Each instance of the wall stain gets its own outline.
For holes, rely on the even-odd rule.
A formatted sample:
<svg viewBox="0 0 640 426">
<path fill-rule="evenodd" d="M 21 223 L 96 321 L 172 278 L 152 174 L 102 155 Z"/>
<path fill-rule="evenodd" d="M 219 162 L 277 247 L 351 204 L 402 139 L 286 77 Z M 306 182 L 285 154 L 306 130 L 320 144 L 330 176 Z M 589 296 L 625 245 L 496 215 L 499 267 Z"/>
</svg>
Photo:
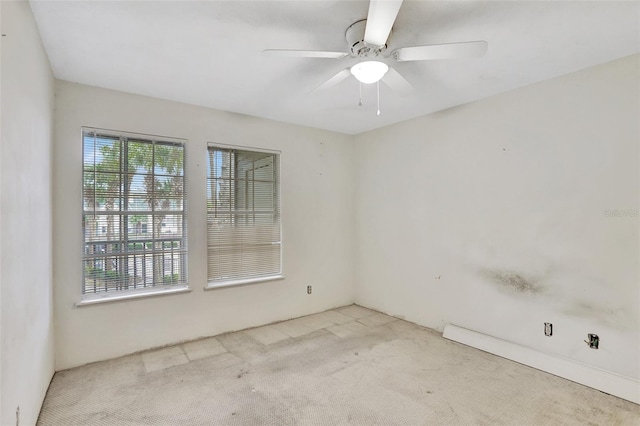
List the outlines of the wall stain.
<svg viewBox="0 0 640 426">
<path fill-rule="evenodd" d="M 496 270 L 483 270 L 482 275 L 492 283 L 497 285 L 501 288 L 507 289 L 521 293 L 527 294 L 538 294 L 544 291 L 543 287 L 538 283 L 538 279 L 527 277 L 521 274 L 512 271 Z"/>
</svg>

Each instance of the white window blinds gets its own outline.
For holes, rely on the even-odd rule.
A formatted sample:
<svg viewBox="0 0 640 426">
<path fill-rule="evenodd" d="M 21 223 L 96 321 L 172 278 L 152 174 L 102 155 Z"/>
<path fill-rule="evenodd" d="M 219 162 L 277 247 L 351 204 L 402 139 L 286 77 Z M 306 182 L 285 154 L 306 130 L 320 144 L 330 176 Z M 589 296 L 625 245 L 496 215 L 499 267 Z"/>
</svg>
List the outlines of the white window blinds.
<svg viewBox="0 0 640 426">
<path fill-rule="evenodd" d="M 83 129 L 83 234 L 84 238 L 82 295 L 112 293 L 187 285 L 186 189 L 184 173 L 185 149 L 183 142 L 151 139 L 145 136 L 115 134 L 93 129 Z"/>
<path fill-rule="evenodd" d="M 281 272 L 281 236 L 279 166 L 279 154 L 272 152 L 260 152 L 210 145 L 208 147 L 207 176 L 208 280 L 210 284 L 241 282 L 279 276 Z"/>
</svg>

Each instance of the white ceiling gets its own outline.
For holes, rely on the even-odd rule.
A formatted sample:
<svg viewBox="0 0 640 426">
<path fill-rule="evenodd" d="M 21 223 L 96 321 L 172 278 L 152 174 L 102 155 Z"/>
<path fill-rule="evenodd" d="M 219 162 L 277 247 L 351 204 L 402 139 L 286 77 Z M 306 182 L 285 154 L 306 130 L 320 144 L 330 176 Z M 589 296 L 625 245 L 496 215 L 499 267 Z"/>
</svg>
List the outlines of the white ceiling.
<svg viewBox="0 0 640 426">
<path fill-rule="evenodd" d="M 59 79 L 346 133 L 355 134 L 454 106 L 632 54 L 640 52 L 640 2 L 455 1 L 404 1 L 389 40 L 389 51 L 396 47 L 478 40 L 489 42 L 488 52 L 483 58 L 398 63 L 388 60 L 416 89 L 413 95 L 403 98 L 381 83 L 381 116 L 375 114 L 375 85 L 363 86 L 364 107 L 357 107 L 359 85 L 353 77 L 319 93 L 309 93 L 340 70 L 355 63 L 355 59 L 300 59 L 267 57 L 260 52 L 269 48 L 346 51 L 345 30 L 350 24 L 367 16 L 368 2 L 364 1 L 263 1 L 103 1 L 31 1 L 31 6 L 55 75 Z"/>
</svg>

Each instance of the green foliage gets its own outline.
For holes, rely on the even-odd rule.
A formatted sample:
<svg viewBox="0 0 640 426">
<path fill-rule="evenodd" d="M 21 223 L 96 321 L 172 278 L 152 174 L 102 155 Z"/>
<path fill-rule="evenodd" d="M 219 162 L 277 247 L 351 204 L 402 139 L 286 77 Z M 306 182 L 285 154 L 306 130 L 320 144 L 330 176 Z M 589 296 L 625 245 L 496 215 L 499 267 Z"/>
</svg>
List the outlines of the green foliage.
<svg viewBox="0 0 640 426">
<path fill-rule="evenodd" d="M 97 268 L 90 267 L 86 267 L 85 270 L 85 278 L 90 279 L 103 278 L 104 276 L 104 270 Z"/>
<path fill-rule="evenodd" d="M 163 277 L 163 283 L 166 284 L 174 284 L 179 282 L 179 274 L 175 273 L 177 274 L 165 275 Z"/>
<path fill-rule="evenodd" d="M 130 215 L 129 218 L 130 223 L 147 223 L 148 221 L 148 216 L 146 215 Z"/>
<path fill-rule="evenodd" d="M 117 271 L 113 270 L 107 270 L 105 274 L 105 278 L 108 280 L 113 280 L 113 281 L 117 280 L 121 278 L 119 273 Z"/>
<path fill-rule="evenodd" d="M 145 242 L 147 243 L 139 242 L 129 242 L 127 246 L 128 251 L 143 250 L 145 249 L 149 250 L 154 248 L 153 242 Z M 179 242 L 175 241 L 173 242 L 162 242 L 162 248 L 179 248 Z M 112 247 L 111 253 L 119 253 L 121 245 L 117 244 L 113 244 Z"/>
<path fill-rule="evenodd" d="M 99 280 L 116 281 L 122 278 L 121 274 L 114 270 L 108 270 L 106 271 L 102 269 L 98 268 L 87 267 L 85 270 L 85 278 L 92 280 L 94 279 Z M 125 274 L 124 277 L 127 278 L 130 274 Z"/>
</svg>

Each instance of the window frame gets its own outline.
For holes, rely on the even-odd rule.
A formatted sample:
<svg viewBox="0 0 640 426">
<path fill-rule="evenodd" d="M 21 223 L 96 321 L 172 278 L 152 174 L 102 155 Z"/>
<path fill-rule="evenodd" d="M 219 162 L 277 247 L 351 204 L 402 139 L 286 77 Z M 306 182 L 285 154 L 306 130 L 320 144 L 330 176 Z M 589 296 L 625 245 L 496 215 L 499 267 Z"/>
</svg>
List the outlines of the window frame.
<svg viewBox="0 0 640 426">
<path fill-rule="evenodd" d="M 188 233 L 187 148 L 187 139 L 83 126 L 80 131 L 82 148 L 81 180 L 82 184 L 80 205 L 82 234 L 81 239 L 81 274 L 80 301 L 74 305 L 78 306 L 91 305 L 99 303 L 141 298 L 179 293 L 190 292 L 188 268 L 189 256 Z M 182 156 L 182 168 L 181 175 L 167 174 L 159 177 L 179 176 L 182 180 L 181 210 L 166 210 L 165 216 L 180 217 L 179 226 L 181 233 L 179 240 L 179 250 L 173 251 L 175 242 L 171 241 L 171 250 L 166 251 L 165 242 L 155 234 L 153 223 L 157 219 L 155 206 L 139 212 L 134 208 L 118 209 L 109 214 L 117 218 L 118 225 L 125 235 L 113 240 L 113 244 L 122 246 L 127 244 L 123 257 L 133 253 L 134 264 L 137 260 L 135 251 L 130 252 L 129 244 L 137 245 L 136 239 L 131 239 L 129 234 L 134 231 L 120 224 L 123 217 L 146 215 L 151 217 L 151 232 L 144 235 L 151 236 L 142 242 L 145 253 L 149 243 L 154 244 L 159 243 L 163 245 L 158 252 L 154 246 L 149 254 L 153 266 L 158 261 L 165 263 L 165 253 L 170 253 L 174 262 L 180 263 L 180 281 L 166 283 L 153 281 L 155 271 L 151 275 L 151 283 L 144 282 L 142 287 L 137 285 L 134 277 L 134 288 L 118 289 L 110 289 L 106 283 L 104 291 L 90 293 L 86 291 L 86 263 L 87 259 L 86 246 L 91 243 L 87 238 L 87 226 L 84 219 L 91 215 L 91 211 L 85 210 L 85 137 L 91 137 L 91 134 L 120 141 L 120 148 L 129 143 L 151 143 L 153 156 L 157 145 L 180 146 Z M 115 174 L 121 179 L 132 179 L 131 172 L 123 168 L 123 157 L 118 160 L 119 170 Z M 128 189 L 119 189 L 119 197 L 127 203 L 133 201 Z M 161 252 L 162 259 L 158 260 L 153 259 L 153 255 Z M 144 253 L 141 261 L 146 264 L 149 260 Z M 104 255 L 104 261 L 108 261 L 109 257 Z M 125 274 L 129 274 L 130 270 L 128 266 Z M 144 175 L 137 170 L 135 174 Z M 163 279 L 166 272 L 162 269 Z M 154 200 L 157 193 L 154 188 Z M 156 176 L 154 171 L 150 176 Z M 95 210 L 96 217 L 99 211 Z M 164 218 L 160 223 L 164 223 Z"/>
<path fill-rule="evenodd" d="M 208 290 L 274 281 L 285 279 L 283 262 L 284 254 L 283 224 L 282 215 L 282 197 L 281 182 L 282 160 L 282 152 L 279 150 L 254 147 L 213 142 L 207 142 L 206 147 L 206 169 L 205 173 L 206 177 L 205 181 L 207 186 L 205 190 L 206 197 L 205 210 L 207 221 L 207 235 L 206 239 L 207 253 L 206 261 L 207 265 L 207 282 L 204 289 Z M 276 156 L 276 167 L 275 173 L 276 179 L 274 191 L 277 195 L 277 214 L 279 222 L 279 246 L 280 250 L 279 261 L 279 272 L 269 275 L 214 281 L 209 281 L 209 239 L 208 232 L 209 200 L 208 189 L 210 182 L 208 159 L 210 148 L 225 150 L 272 154 Z"/>
</svg>

